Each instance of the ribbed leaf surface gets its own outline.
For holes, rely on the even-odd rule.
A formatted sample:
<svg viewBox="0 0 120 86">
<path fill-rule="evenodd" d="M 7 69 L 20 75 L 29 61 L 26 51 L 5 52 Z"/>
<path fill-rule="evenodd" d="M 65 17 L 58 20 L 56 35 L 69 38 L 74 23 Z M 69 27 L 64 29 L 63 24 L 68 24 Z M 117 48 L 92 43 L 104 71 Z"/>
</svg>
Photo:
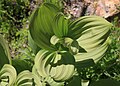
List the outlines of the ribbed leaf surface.
<svg viewBox="0 0 120 86">
<path fill-rule="evenodd" d="M 65 18 L 64 14 L 60 13 L 55 16 L 53 24 L 54 24 L 53 27 L 54 33 L 57 37 L 61 38 L 67 36 L 68 32 L 68 19 Z"/>
<path fill-rule="evenodd" d="M 16 80 L 16 86 L 42 86 L 42 84 L 40 80 L 39 81 L 39 77 L 33 74 L 27 70 L 24 71 L 19 74 L 18 75 L 17 79 Z"/>
<path fill-rule="evenodd" d="M 83 35 L 87 33 L 86 37 L 87 36 L 88 38 L 88 34 L 89 32 L 89 37 L 91 37 L 92 35 L 92 37 L 100 34 L 100 33 L 105 31 L 108 32 L 108 31 L 112 26 L 112 24 L 107 21 L 103 18 L 96 16 L 83 16 L 85 17 L 80 17 L 80 18 L 70 23 L 69 24 L 69 36 L 74 39 L 78 39 L 78 38 L 82 36 L 80 35 Z M 105 35 L 104 33 L 103 35 Z"/>
<path fill-rule="evenodd" d="M 52 37 L 54 33 L 53 34 L 52 22 L 53 24 L 53 19 L 57 12 L 59 11 L 57 7 L 52 4 L 48 3 L 43 3 L 34 13 L 31 19 L 30 25 L 29 29 L 30 27 L 30 32 L 31 36 L 36 43 L 40 48 L 42 48 L 50 50 L 54 50 L 54 48 L 50 42 L 50 38 Z"/>
<path fill-rule="evenodd" d="M 46 77 L 44 81 L 46 82 L 51 86 L 64 86 L 64 82 L 58 82 L 54 81 L 51 77 Z"/>
<path fill-rule="evenodd" d="M 108 40 L 103 44 L 101 45 L 96 47 L 92 50 L 88 52 L 84 53 L 79 53 L 75 55 L 74 54 L 75 59 L 77 62 L 80 61 L 91 59 L 93 59 L 95 63 L 101 59 L 104 55 L 107 50 L 108 46 Z"/>
<path fill-rule="evenodd" d="M 16 71 L 14 67 L 8 64 L 5 64 L 1 70 L 0 73 L 0 79 L 1 83 L 0 81 L 0 86 L 15 86 L 13 85 L 16 79 L 17 75 Z"/>
<path fill-rule="evenodd" d="M 108 41 L 106 41 L 108 38 L 109 32 L 110 34 L 110 29 L 112 28 L 112 24 L 107 21 L 103 18 L 96 16 L 86 16 L 82 17 L 75 21 L 69 24 L 69 37 L 70 37 L 78 42 L 79 46 L 83 48 L 83 50 L 84 48 L 86 52 L 82 53 L 80 50 L 79 53 L 76 55 L 75 56 L 76 61 L 80 61 L 88 59 L 92 59 L 96 62 L 103 56 L 107 49 L 108 45 Z"/>
<path fill-rule="evenodd" d="M 63 81 L 68 79 L 72 77 L 74 72 L 74 64 L 73 66 L 74 62 L 74 58 L 70 53 L 66 52 L 59 54 L 56 52 L 51 53 L 51 52 L 44 50 L 40 50 L 42 51 L 39 51 L 35 58 L 35 66 L 38 71 L 39 75 L 41 75 L 43 77 L 47 77 L 51 76 L 54 80 L 59 81 Z"/>
</svg>

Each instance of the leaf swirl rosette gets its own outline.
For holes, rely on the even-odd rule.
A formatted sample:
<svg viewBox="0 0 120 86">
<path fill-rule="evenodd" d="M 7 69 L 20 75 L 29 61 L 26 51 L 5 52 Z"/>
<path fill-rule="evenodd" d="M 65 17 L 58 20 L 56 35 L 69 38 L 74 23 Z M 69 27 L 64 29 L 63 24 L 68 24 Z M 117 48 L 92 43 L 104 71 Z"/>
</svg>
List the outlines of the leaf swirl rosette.
<svg viewBox="0 0 120 86">
<path fill-rule="evenodd" d="M 76 71 L 77 67 L 75 66 L 76 62 L 82 61 L 84 60 L 93 59 L 95 63 L 96 62 L 104 55 L 108 47 L 108 41 L 109 41 L 108 37 L 110 32 L 110 28 L 112 28 L 112 24 L 103 18 L 96 16 L 87 16 L 81 17 L 76 20 L 71 21 L 71 20 L 64 15 L 55 5 L 48 3 L 43 3 L 34 13 L 31 18 L 29 30 L 32 38 L 36 44 L 36 45 L 40 47 L 41 49 L 37 54 L 35 58 L 35 67 L 38 72 L 40 76 L 45 77 L 52 77 L 54 80 L 59 81 L 64 81 L 69 79 L 73 76 L 75 71 Z"/>
</svg>

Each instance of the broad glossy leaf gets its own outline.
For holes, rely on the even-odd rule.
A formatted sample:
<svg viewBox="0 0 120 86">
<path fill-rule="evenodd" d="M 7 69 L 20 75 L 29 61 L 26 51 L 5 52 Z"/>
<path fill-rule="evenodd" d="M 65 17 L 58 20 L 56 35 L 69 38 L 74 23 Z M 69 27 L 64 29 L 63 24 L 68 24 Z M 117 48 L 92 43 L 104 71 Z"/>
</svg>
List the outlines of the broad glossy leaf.
<svg viewBox="0 0 120 86">
<path fill-rule="evenodd" d="M 14 67 L 8 64 L 5 64 L 1 70 L 0 73 L 0 82 L 1 80 L 0 85 L 3 86 L 15 86 L 13 85 L 16 79 L 17 75 L 16 71 Z"/>
<path fill-rule="evenodd" d="M 55 34 L 58 38 L 61 38 L 67 36 L 68 32 L 68 19 L 66 19 L 63 13 L 59 13 L 55 16 L 53 24 L 53 30 Z"/>
<path fill-rule="evenodd" d="M 9 48 L 6 42 L 2 36 L 1 34 L 0 36 L 0 70 L 2 68 L 4 64 L 11 64 L 11 60 Z"/>
<path fill-rule="evenodd" d="M 53 30 L 52 23 L 53 25 L 53 19 L 55 15 L 56 15 L 59 10 L 57 7 L 52 4 L 48 3 L 43 3 L 34 13 L 31 19 L 29 28 L 30 32 L 32 38 L 39 47 L 42 48 L 50 50 L 54 50 L 54 48 L 50 42 L 50 38 L 54 35 Z"/>
<path fill-rule="evenodd" d="M 18 74 L 18 77 L 17 77 L 15 85 L 18 86 L 42 86 L 42 85 L 41 81 L 40 81 L 38 76 L 33 74 L 27 70 L 24 71 Z"/>
</svg>

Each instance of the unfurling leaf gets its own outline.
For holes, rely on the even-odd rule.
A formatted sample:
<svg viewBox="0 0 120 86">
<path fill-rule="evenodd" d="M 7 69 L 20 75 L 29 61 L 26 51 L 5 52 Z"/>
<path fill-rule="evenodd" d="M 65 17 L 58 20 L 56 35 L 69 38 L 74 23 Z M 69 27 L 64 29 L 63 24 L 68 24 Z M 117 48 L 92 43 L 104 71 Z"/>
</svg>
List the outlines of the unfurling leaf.
<svg viewBox="0 0 120 86">
<path fill-rule="evenodd" d="M 0 79 L 1 83 L 0 81 L 0 86 L 14 86 L 14 83 L 16 79 L 17 75 L 16 71 L 14 67 L 8 64 L 5 64 L 1 70 L 0 73 Z"/>
<path fill-rule="evenodd" d="M 54 80 L 59 81 L 63 81 L 68 79 L 72 77 L 75 70 L 74 67 L 73 63 L 74 65 L 74 58 L 70 53 L 65 51 L 66 52 L 54 52 L 52 53 L 46 50 L 40 50 L 37 54 L 35 58 L 35 67 L 38 72 L 39 75 L 45 78 L 45 77 L 49 77 L 49 76 L 53 78 Z"/>
<path fill-rule="evenodd" d="M 26 70 L 24 71 L 23 71 L 20 73 L 19 73 L 17 78 L 16 81 L 15 85 L 18 86 L 43 86 L 40 80 L 39 81 L 39 77 L 36 75 L 31 73 L 30 71 Z"/>
</svg>

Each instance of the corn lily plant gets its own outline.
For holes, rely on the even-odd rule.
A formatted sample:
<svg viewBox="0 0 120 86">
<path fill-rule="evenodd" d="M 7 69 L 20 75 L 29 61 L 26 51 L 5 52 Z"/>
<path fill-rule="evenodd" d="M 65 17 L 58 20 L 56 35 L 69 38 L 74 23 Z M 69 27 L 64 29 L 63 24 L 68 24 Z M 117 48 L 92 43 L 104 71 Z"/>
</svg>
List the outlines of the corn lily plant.
<svg viewBox="0 0 120 86">
<path fill-rule="evenodd" d="M 92 60 L 95 63 L 102 58 L 108 48 L 109 40 L 108 35 L 109 37 L 110 29 L 112 28 L 112 24 L 100 17 L 96 16 L 87 16 L 81 17 L 76 20 L 72 21 L 61 12 L 60 9 L 53 4 L 49 3 L 42 3 L 39 8 L 36 9 L 36 10 L 32 15 L 30 22 L 29 30 L 30 34 L 29 36 L 33 51 L 35 51 L 36 56 L 35 56 L 33 68 L 32 68 L 31 72 L 28 70 L 24 70 L 18 73 L 17 68 L 13 67 L 16 64 L 15 61 L 11 60 L 9 54 L 7 54 L 8 48 L 7 50 L 4 46 L 4 41 L 0 41 L 0 67 L 1 67 L 0 74 L 0 86 L 88 86 L 88 81 L 87 84 L 83 82 L 79 76 L 79 72 L 77 71 L 81 66 L 80 62 L 88 60 Z M 20 61 L 21 66 L 19 64 L 18 68 L 20 67 L 27 67 L 25 62 L 24 61 Z M 2 36 L 0 39 L 3 39 Z"/>
<path fill-rule="evenodd" d="M 35 64 L 34 66 L 40 76 L 44 78 L 50 77 L 55 81 L 63 82 L 66 81 L 75 76 L 76 71 L 79 66 L 78 65 L 79 62 L 82 61 L 89 59 L 93 59 L 95 63 L 102 58 L 106 51 L 108 46 L 108 40 L 109 31 L 112 26 L 113 25 L 101 17 L 95 16 L 87 16 L 81 17 L 74 21 L 72 21 L 63 14 L 55 5 L 48 3 L 44 3 L 37 9 L 31 19 L 30 26 L 30 32 L 31 36 L 34 41 L 41 49 L 37 54 L 35 58 Z M 48 82 L 50 85 L 49 81 Z M 76 65 L 77 63 L 77 67 Z"/>
</svg>

